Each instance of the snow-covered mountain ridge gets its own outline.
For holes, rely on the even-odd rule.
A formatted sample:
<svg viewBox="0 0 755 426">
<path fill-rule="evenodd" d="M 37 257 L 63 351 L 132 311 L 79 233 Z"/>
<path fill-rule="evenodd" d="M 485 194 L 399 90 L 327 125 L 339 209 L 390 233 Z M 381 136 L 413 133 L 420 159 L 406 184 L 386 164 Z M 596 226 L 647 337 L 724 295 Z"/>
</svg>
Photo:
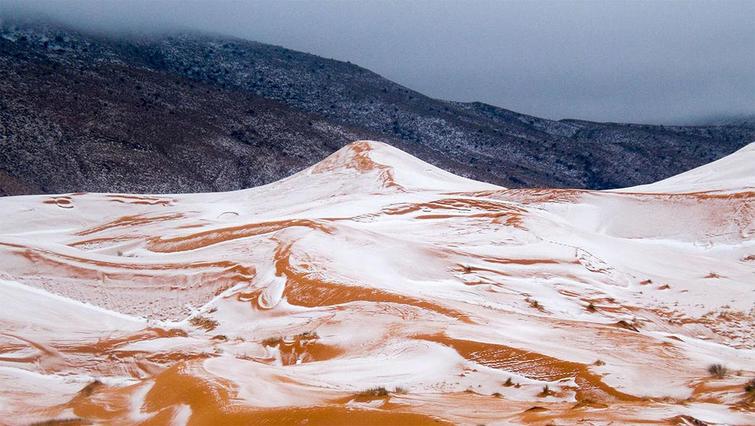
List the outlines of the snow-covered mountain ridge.
<svg viewBox="0 0 755 426">
<path fill-rule="evenodd" d="M 651 183 L 716 160 L 755 140 L 755 126 L 742 122 L 710 126 L 672 126 L 545 119 L 478 102 L 454 102 L 428 97 L 357 65 L 256 42 L 223 36 L 186 32 L 139 37 L 95 34 L 44 21 L 28 22 L 0 19 L 0 196 L 72 192 L 183 193 L 231 191 L 274 182 L 318 162 L 356 139 L 378 139 L 455 174 L 513 188 L 557 188 L 612 189 Z"/>
</svg>

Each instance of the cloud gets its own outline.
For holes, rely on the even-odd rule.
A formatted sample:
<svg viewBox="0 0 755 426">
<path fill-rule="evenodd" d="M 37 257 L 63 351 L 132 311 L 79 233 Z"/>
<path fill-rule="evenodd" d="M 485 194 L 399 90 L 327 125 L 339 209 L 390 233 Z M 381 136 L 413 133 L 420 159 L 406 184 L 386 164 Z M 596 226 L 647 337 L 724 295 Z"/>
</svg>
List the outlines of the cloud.
<svg viewBox="0 0 755 426">
<path fill-rule="evenodd" d="M 199 29 L 261 41 L 360 64 L 404 85 L 434 97 L 465 101 L 482 101 L 518 111 L 551 118 L 580 118 L 604 121 L 675 122 L 708 116 L 755 114 L 755 33 L 752 29 L 755 1 L 705 2 L 671 2 L 615 1 L 608 2 L 396 1 L 334 1 L 300 2 L 272 1 L 93 1 L 4 1 L 3 14 L 44 15 L 89 30 L 120 32 L 159 32 L 180 29 Z"/>
</svg>

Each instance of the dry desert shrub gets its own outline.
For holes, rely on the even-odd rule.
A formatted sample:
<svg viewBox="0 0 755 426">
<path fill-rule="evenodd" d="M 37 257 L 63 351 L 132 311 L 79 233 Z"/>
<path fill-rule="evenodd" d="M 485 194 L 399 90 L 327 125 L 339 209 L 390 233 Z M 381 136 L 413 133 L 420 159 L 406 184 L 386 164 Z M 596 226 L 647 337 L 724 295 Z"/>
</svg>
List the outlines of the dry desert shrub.
<svg viewBox="0 0 755 426">
<path fill-rule="evenodd" d="M 546 383 L 543 388 L 541 392 L 538 396 L 542 397 L 546 397 L 554 394 L 554 392 L 550 390 L 549 386 Z"/>
<path fill-rule="evenodd" d="M 713 364 L 708 367 L 708 372 L 713 376 L 717 378 L 723 378 L 727 375 L 728 371 L 726 367 L 721 364 Z"/>
<path fill-rule="evenodd" d="M 204 329 L 208 331 L 214 330 L 219 324 L 218 322 L 210 318 L 199 315 L 198 316 L 192 317 L 189 321 L 190 324 L 196 327 Z"/>
<path fill-rule="evenodd" d="M 389 395 L 389 391 L 384 387 L 375 387 L 359 392 L 356 396 L 363 397 L 380 398 L 385 397 Z"/>
</svg>

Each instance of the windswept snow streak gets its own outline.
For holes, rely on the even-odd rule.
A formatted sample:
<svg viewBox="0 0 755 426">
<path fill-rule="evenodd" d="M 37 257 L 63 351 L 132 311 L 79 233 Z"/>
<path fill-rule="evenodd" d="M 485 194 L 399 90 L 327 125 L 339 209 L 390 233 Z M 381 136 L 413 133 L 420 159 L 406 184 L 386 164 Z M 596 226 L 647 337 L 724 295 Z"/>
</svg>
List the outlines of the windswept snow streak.
<svg viewBox="0 0 755 426">
<path fill-rule="evenodd" d="M 744 385 L 755 377 L 755 243 L 752 145 L 720 162 L 726 170 L 710 165 L 647 188 L 600 192 L 568 190 L 511 190 L 456 177 L 379 142 L 354 142 L 316 166 L 274 184 L 232 193 L 177 195 L 76 194 L 0 198 L 0 422 L 20 424 L 57 419 L 88 424 L 418 424 L 603 423 L 754 424 L 753 394 Z M 716 377 L 707 370 L 718 363 L 727 369 Z"/>
</svg>

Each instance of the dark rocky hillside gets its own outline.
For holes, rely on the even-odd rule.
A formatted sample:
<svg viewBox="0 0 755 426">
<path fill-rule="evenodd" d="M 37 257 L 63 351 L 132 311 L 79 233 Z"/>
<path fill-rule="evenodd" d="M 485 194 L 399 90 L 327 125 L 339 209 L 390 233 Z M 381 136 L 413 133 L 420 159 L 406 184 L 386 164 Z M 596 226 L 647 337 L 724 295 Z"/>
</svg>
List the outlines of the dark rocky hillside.
<svg viewBox="0 0 755 426">
<path fill-rule="evenodd" d="M 538 186 L 605 188 L 628 186 L 659 180 L 724 156 L 755 139 L 755 129 L 750 126 L 681 127 L 546 120 L 479 103 L 457 103 L 428 98 L 355 65 L 249 41 L 196 34 L 109 38 L 38 24 L 0 23 L 0 195 L 81 191 L 168 192 L 230 190 L 272 182 L 316 162 L 353 139 L 368 138 L 385 141 L 454 173 L 511 187 Z"/>
</svg>

